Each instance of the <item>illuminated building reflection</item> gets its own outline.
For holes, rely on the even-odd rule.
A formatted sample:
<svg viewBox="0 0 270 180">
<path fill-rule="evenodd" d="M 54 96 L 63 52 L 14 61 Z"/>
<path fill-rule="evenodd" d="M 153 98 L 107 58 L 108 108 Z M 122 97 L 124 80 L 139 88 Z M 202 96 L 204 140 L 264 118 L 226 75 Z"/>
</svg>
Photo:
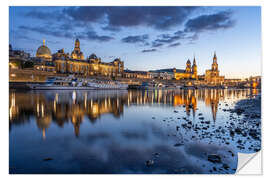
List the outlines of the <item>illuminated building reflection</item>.
<svg viewBox="0 0 270 180">
<path fill-rule="evenodd" d="M 103 115 L 108 114 L 112 115 L 116 119 L 120 118 L 124 111 L 124 107 L 135 106 L 159 106 L 184 107 L 186 115 L 195 117 L 199 102 L 204 104 L 205 107 L 211 109 L 213 122 L 217 119 L 218 108 L 220 101 L 224 102 L 239 99 L 243 99 L 251 95 L 258 94 L 258 91 L 247 89 L 243 90 L 217 89 L 199 89 L 197 90 L 149 90 L 111 91 L 58 91 L 14 92 L 10 92 L 9 99 L 9 117 L 10 129 L 15 125 L 29 122 L 32 116 L 35 118 L 36 124 L 44 139 L 46 138 L 46 132 L 52 122 L 61 127 L 69 123 L 73 125 L 74 129 L 74 134 L 78 137 L 80 133 L 80 126 L 84 121 L 88 121 L 93 124 L 99 120 Z"/>
</svg>

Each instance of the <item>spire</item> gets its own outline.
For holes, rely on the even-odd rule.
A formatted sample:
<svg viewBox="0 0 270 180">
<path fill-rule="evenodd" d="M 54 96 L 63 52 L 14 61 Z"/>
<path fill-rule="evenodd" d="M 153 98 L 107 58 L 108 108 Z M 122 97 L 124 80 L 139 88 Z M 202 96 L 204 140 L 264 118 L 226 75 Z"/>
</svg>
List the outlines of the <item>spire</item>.
<svg viewBox="0 0 270 180">
<path fill-rule="evenodd" d="M 213 62 L 217 63 L 217 59 L 216 52 L 215 50 L 214 53 Z"/>
<path fill-rule="evenodd" d="M 80 42 L 78 38 L 76 38 L 75 43 L 75 48 L 79 50 L 80 48 Z"/>
<path fill-rule="evenodd" d="M 193 64 L 195 65 L 196 64 L 195 53 L 194 55 Z"/>
<path fill-rule="evenodd" d="M 45 47 L 45 39 L 43 39 L 43 44 Z"/>
</svg>

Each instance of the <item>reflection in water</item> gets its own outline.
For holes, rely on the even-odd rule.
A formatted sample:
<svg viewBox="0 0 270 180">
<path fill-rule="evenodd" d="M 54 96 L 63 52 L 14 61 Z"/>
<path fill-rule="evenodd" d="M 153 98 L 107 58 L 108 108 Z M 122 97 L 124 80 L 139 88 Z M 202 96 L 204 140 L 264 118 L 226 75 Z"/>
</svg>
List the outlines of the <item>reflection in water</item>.
<svg viewBox="0 0 270 180">
<path fill-rule="evenodd" d="M 234 173 L 237 165 L 237 154 L 239 142 L 246 142 L 244 151 L 249 153 L 248 146 L 260 146 L 260 140 L 244 139 L 238 135 L 230 136 L 229 123 L 234 128 L 242 126 L 240 122 L 241 116 L 234 116 L 227 111 L 223 111 L 225 107 L 234 109 L 234 103 L 242 99 L 247 99 L 252 96 L 258 94 L 258 91 L 249 90 L 213 89 L 199 89 L 197 90 L 163 90 L 95 91 L 32 91 L 24 92 L 10 91 L 9 99 L 10 157 L 10 166 L 18 168 L 16 173 L 182 173 Z M 208 154 L 219 154 L 222 158 L 222 163 L 214 164 L 208 161 Z M 154 160 L 154 165 L 149 167 L 145 164 L 149 160 Z M 224 169 L 225 165 L 229 165 L 230 169 Z M 43 160 L 52 158 L 51 162 Z"/>
<path fill-rule="evenodd" d="M 83 121 L 85 115 L 93 124 L 101 115 L 108 114 L 112 114 L 115 118 L 119 118 L 124 111 L 124 106 L 141 105 L 162 105 L 178 107 L 179 106 L 185 106 L 186 115 L 189 116 L 191 111 L 195 118 L 198 100 L 204 102 L 206 107 L 210 107 L 211 109 L 213 121 L 216 121 L 216 117 L 218 109 L 219 101 L 222 101 L 247 98 L 251 94 L 258 94 L 257 89 L 256 91 L 247 89 L 245 90 L 234 90 L 212 89 L 201 89 L 199 90 L 172 90 L 134 91 L 87 91 L 66 91 L 62 92 L 54 91 L 43 91 L 30 93 L 18 92 L 10 92 L 10 104 L 9 108 L 10 120 L 10 129 L 13 124 L 19 124 L 28 122 L 31 116 L 35 116 L 37 127 L 42 131 L 44 139 L 46 130 L 50 125 L 53 120 L 60 128 L 66 123 L 71 122 L 74 127 L 74 132 L 77 137 L 79 135 L 80 125 Z"/>
</svg>

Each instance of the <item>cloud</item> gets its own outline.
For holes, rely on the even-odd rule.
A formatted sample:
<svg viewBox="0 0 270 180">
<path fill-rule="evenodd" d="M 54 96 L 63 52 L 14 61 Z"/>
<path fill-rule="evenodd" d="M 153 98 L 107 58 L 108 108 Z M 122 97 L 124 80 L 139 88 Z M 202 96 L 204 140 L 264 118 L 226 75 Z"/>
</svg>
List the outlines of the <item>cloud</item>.
<svg viewBox="0 0 270 180">
<path fill-rule="evenodd" d="M 28 31 L 31 31 L 39 33 L 48 35 L 57 37 L 70 38 L 74 38 L 76 37 L 81 39 L 98 41 L 101 42 L 107 42 L 114 39 L 113 37 L 104 35 L 99 35 L 95 32 L 94 31 L 90 31 L 74 33 L 72 31 L 68 30 L 64 31 L 60 30 L 53 30 L 47 27 L 39 26 L 35 27 L 27 26 L 19 26 L 19 30 L 20 29 Z"/>
<path fill-rule="evenodd" d="M 186 34 L 184 33 L 180 33 L 180 31 L 178 31 L 172 34 L 162 34 L 158 36 L 158 38 L 153 41 L 152 42 L 152 47 L 160 47 L 164 45 L 164 44 L 168 44 L 175 43 L 175 42 L 186 38 Z"/>
<path fill-rule="evenodd" d="M 72 19 L 76 21 L 91 22 L 97 22 L 101 20 L 106 17 L 105 16 L 108 8 L 109 7 L 103 6 L 104 7 L 100 6 L 96 7 L 92 6 L 83 6 L 79 7 L 69 7 L 62 10 L 62 12 L 63 14 L 68 16 L 72 18 Z"/>
<path fill-rule="evenodd" d="M 107 42 L 114 39 L 112 36 L 96 34 L 101 29 L 107 31 L 118 32 L 127 28 L 146 27 L 161 31 L 172 30 L 175 28 L 179 29 L 172 33 L 164 33 L 151 40 L 151 42 L 148 34 L 123 37 L 120 42 L 126 43 L 141 44 L 144 46 L 149 46 L 154 49 L 162 47 L 166 45 L 168 47 L 175 47 L 181 41 L 193 42 L 199 39 L 200 34 L 204 32 L 230 28 L 234 26 L 235 22 L 232 18 L 233 12 L 229 10 L 222 11 L 210 14 L 206 14 L 195 16 L 194 12 L 203 8 L 204 7 L 160 7 L 156 6 L 152 7 L 128 6 L 115 7 L 103 6 L 85 6 L 81 7 L 63 7 L 61 8 L 51 7 L 44 10 L 35 9 L 24 14 L 27 17 L 45 20 L 42 26 L 31 27 L 25 25 L 20 27 L 22 29 L 36 32 L 57 37 L 70 38 L 78 37 L 83 39 L 101 42 Z M 98 27 L 98 29 L 93 30 L 93 27 Z"/>
<path fill-rule="evenodd" d="M 155 41 L 152 42 L 152 47 L 160 47 L 164 45 L 165 44 Z"/>
<path fill-rule="evenodd" d="M 106 26 L 101 28 L 106 31 L 118 32 L 121 31 L 121 28 L 118 27 Z"/>
<path fill-rule="evenodd" d="M 162 33 L 161 38 L 155 40 L 155 42 L 164 43 L 172 43 L 176 41 L 181 39 L 182 38 L 184 37 L 177 35 L 163 34 Z"/>
<path fill-rule="evenodd" d="M 132 6 L 122 7 L 87 7 L 72 7 L 66 8 L 62 11 L 65 15 L 70 17 L 76 21 L 82 21 L 86 23 L 102 23 L 107 25 L 105 30 L 115 30 L 115 28 L 129 27 L 140 26 L 147 26 L 152 27 L 156 29 L 162 30 L 166 30 L 171 28 L 182 24 L 198 7 L 152 7 L 141 7 L 135 6 L 137 7 Z"/>
<path fill-rule="evenodd" d="M 158 51 L 156 50 L 158 49 L 147 49 L 145 50 L 140 51 L 143 53 L 154 52 Z"/>
<path fill-rule="evenodd" d="M 165 44 L 169 44 L 168 47 L 175 47 L 180 45 L 180 42 L 176 42 L 180 40 L 191 42 L 189 43 L 194 43 L 194 41 L 198 40 L 201 33 L 208 31 L 217 31 L 221 29 L 226 29 L 230 28 L 234 26 L 235 22 L 232 18 L 232 11 L 222 11 L 217 13 L 205 15 L 201 15 L 197 17 L 190 19 L 184 24 L 184 28 L 173 33 L 169 34 L 162 34 L 157 37 L 152 43 L 152 47 L 154 47 L 154 48 L 163 46 Z"/>
<path fill-rule="evenodd" d="M 55 10 L 50 12 L 46 11 L 40 11 L 35 10 L 27 12 L 23 15 L 26 17 L 35 18 L 35 19 L 48 20 L 62 19 L 65 18 L 64 14 L 60 11 L 59 10 Z"/>
<path fill-rule="evenodd" d="M 90 31 L 85 34 L 88 36 L 86 36 L 88 40 L 93 40 L 101 42 L 107 42 L 114 39 L 114 38 L 110 36 L 102 35 L 101 36 L 96 34 L 96 32 L 92 31 Z"/>
<path fill-rule="evenodd" d="M 39 33 L 53 36 L 57 37 L 61 37 L 68 38 L 73 37 L 73 33 L 69 32 L 69 31 L 53 30 L 47 27 L 39 26 L 35 27 L 27 26 L 21 25 L 23 26 L 19 26 L 19 30 L 20 29 L 28 31 L 31 31 Z"/>
<path fill-rule="evenodd" d="M 232 20 L 232 12 L 230 11 L 222 11 L 217 13 L 208 15 L 202 15 L 192 19 L 189 19 L 185 24 L 185 32 L 197 32 L 197 33 L 205 31 L 210 31 L 222 29 L 226 29 L 230 28 L 234 26 L 235 22 L 236 21 Z"/>
<path fill-rule="evenodd" d="M 171 47 L 176 47 L 181 45 L 181 43 L 177 42 L 179 43 L 174 43 L 169 45 L 168 47 L 170 48 Z"/>
<path fill-rule="evenodd" d="M 149 39 L 149 35 L 145 34 L 144 35 L 128 36 L 126 37 L 121 39 L 121 42 L 126 43 L 131 43 L 133 44 L 138 43 L 142 43 L 146 45 L 148 45 L 147 40 Z"/>
</svg>

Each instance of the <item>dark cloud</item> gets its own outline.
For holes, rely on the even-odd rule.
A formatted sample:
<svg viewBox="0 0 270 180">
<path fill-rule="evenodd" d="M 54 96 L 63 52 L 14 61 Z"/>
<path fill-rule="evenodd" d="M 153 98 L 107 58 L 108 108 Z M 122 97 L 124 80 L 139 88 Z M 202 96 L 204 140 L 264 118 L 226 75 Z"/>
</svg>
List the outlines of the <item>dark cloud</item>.
<svg viewBox="0 0 270 180">
<path fill-rule="evenodd" d="M 52 8 L 49 12 L 34 10 L 23 14 L 28 17 L 44 20 L 46 25 L 34 27 L 24 26 L 20 26 L 21 29 L 33 31 L 57 37 L 70 38 L 74 38 L 74 36 L 84 39 L 105 42 L 115 39 L 111 36 L 97 34 L 95 30 L 92 27 L 99 27 L 103 30 L 107 31 L 118 32 L 125 28 L 140 26 L 148 27 L 163 31 L 171 29 L 175 27 L 179 28 L 181 24 L 183 27 L 173 33 L 167 34 L 162 34 L 154 39 L 151 43 L 147 42 L 150 41 L 148 35 L 128 36 L 121 39 L 121 42 L 126 43 L 136 43 L 152 47 L 152 50 L 166 45 L 169 47 L 174 47 L 181 40 L 191 42 L 198 40 L 200 34 L 206 31 L 215 31 L 221 29 L 227 29 L 234 26 L 235 22 L 232 18 L 232 11 L 228 10 L 210 14 L 204 14 L 196 17 L 193 16 L 195 10 L 203 8 L 201 7 L 160 7 L 156 6 L 152 7 L 128 6 L 117 7 L 101 6 L 85 6 L 81 7 L 76 7 Z M 190 18 L 192 14 L 193 18 Z M 146 50 L 147 53 L 150 50 Z"/>
<path fill-rule="evenodd" d="M 69 31 L 53 30 L 47 27 L 39 26 L 35 27 L 27 26 L 19 26 L 19 29 L 23 30 L 36 32 L 39 33 L 53 36 L 58 37 L 70 38 L 73 37 L 73 33 L 69 32 Z"/>
<path fill-rule="evenodd" d="M 71 18 L 76 21 L 82 21 L 88 23 L 102 23 L 107 24 L 105 30 L 115 30 L 115 28 L 139 26 L 140 25 L 152 27 L 156 29 L 163 30 L 169 29 L 178 25 L 181 25 L 188 17 L 192 12 L 199 7 L 134 7 L 128 6 L 130 7 L 70 7 L 63 10 L 63 13 Z"/>
<path fill-rule="evenodd" d="M 162 36 L 161 34 L 161 38 L 155 40 L 156 42 L 163 43 L 172 43 L 176 41 L 181 39 L 183 37 L 178 35 L 163 34 Z"/>
<path fill-rule="evenodd" d="M 180 40 L 185 40 L 191 43 L 194 43 L 194 41 L 198 40 L 200 34 L 206 31 L 216 31 L 222 29 L 226 29 L 230 28 L 234 26 L 235 22 L 232 18 L 232 11 L 222 11 L 220 12 L 208 15 L 202 15 L 188 20 L 185 24 L 183 29 L 170 34 L 163 34 L 159 35 L 157 39 L 155 39 L 152 43 L 152 47 L 155 47 L 154 48 L 163 46 L 165 44 L 169 44 L 168 47 L 175 47 L 180 45 L 180 42 L 176 42 Z"/>
<path fill-rule="evenodd" d="M 106 31 L 118 32 L 121 31 L 121 28 L 118 27 L 106 26 L 101 28 Z"/>
<path fill-rule="evenodd" d="M 222 11 L 217 13 L 208 15 L 202 15 L 192 19 L 189 19 L 185 24 L 185 32 L 201 32 L 209 30 L 214 30 L 225 29 L 230 28 L 234 26 L 235 22 L 236 21 L 232 20 L 232 12 L 230 11 Z"/>
<path fill-rule="evenodd" d="M 88 40 L 93 40 L 103 42 L 107 42 L 114 39 L 114 38 L 110 36 L 102 35 L 101 36 L 96 34 L 96 32 L 92 31 L 90 31 L 85 34 L 88 36 L 86 36 Z"/>
<path fill-rule="evenodd" d="M 69 38 L 74 38 L 76 37 L 81 39 L 98 41 L 101 42 L 106 42 L 114 39 L 114 38 L 110 36 L 100 35 L 93 31 L 89 31 L 83 32 L 73 33 L 72 31 L 68 30 L 64 31 L 60 30 L 52 30 L 52 28 L 37 26 L 38 27 L 23 26 L 19 26 L 19 30 L 20 29 L 28 31 L 31 31 L 39 33 L 48 35 L 58 37 Z"/>
<path fill-rule="evenodd" d="M 181 45 L 181 43 L 177 42 L 179 43 L 174 43 L 169 45 L 168 47 L 176 47 Z"/>
<path fill-rule="evenodd" d="M 131 44 L 138 43 L 142 43 L 146 45 L 148 45 L 147 40 L 149 39 L 149 35 L 145 34 L 144 35 L 128 36 L 124 38 L 123 37 L 121 41 L 125 43 L 133 43 Z"/>
<path fill-rule="evenodd" d="M 80 7 L 70 7 L 63 9 L 62 13 L 70 17 L 74 20 L 76 21 L 91 22 L 97 22 L 101 20 L 105 17 L 108 7 L 104 6 L 105 7 L 100 6 L 96 7 L 92 6 L 82 6 Z"/>
<path fill-rule="evenodd" d="M 158 51 L 156 50 L 158 49 L 147 49 L 145 50 L 140 51 L 143 53 L 154 52 Z"/>
<path fill-rule="evenodd" d="M 33 10 L 34 11 L 30 11 L 24 14 L 25 17 L 28 17 L 37 19 L 46 20 L 54 20 L 59 19 L 57 20 L 65 18 L 65 16 L 61 11 L 57 10 L 50 12 L 41 11 Z"/>
<path fill-rule="evenodd" d="M 160 47 L 164 45 L 165 44 L 169 44 L 174 43 L 179 40 L 187 38 L 184 36 L 186 36 L 185 33 L 181 33 L 177 31 L 173 34 L 163 34 L 159 35 L 157 39 L 155 39 L 152 43 L 152 47 Z"/>
<path fill-rule="evenodd" d="M 164 45 L 164 44 L 159 42 L 153 41 L 152 43 L 152 47 L 160 47 Z"/>
<path fill-rule="evenodd" d="M 180 30 L 178 31 L 177 31 L 173 34 L 181 37 L 185 37 L 186 35 L 186 33 L 184 31 Z"/>
</svg>

